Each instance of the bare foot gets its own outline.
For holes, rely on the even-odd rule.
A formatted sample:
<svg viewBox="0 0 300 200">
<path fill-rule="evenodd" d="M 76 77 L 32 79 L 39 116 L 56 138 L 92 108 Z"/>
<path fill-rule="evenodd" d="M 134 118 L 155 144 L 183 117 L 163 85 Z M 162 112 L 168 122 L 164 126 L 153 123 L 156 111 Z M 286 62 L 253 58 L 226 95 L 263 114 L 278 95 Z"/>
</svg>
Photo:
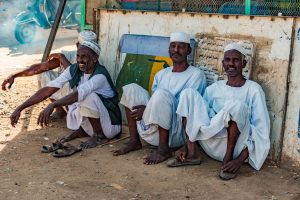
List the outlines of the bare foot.
<svg viewBox="0 0 300 200">
<path fill-rule="evenodd" d="M 228 162 L 221 167 L 221 171 L 226 172 L 232 173 L 236 173 L 240 168 L 243 164 L 243 161 L 238 159 L 234 159 L 236 160 L 232 160 Z"/>
<path fill-rule="evenodd" d="M 80 127 L 79 129 L 69 134 L 68 134 L 62 138 L 58 140 L 59 142 L 63 144 L 64 143 L 68 142 L 77 138 L 84 137 L 88 136 L 82 128 Z"/>
<path fill-rule="evenodd" d="M 175 152 L 175 158 L 180 161 L 182 161 L 186 160 L 186 159 L 188 152 L 187 146 L 185 143 L 182 147 Z"/>
<path fill-rule="evenodd" d="M 138 150 L 142 148 L 142 145 L 140 141 L 136 142 L 131 142 L 130 140 L 129 144 L 124 147 L 113 152 L 113 155 L 116 156 L 123 155 L 132 151 Z"/>
<path fill-rule="evenodd" d="M 161 163 L 162 162 L 166 160 L 172 156 L 172 155 L 169 149 L 167 150 L 158 149 L 152 153 L 145 159 L 144 164 L 150 165 L 155 164 Z"/>
<path fill-rule="evenodd" d="M 226 164 L 232 160 L 232 154 L 225 154 L 224 158 L 223 159 L 222 166 L 226 165 Z"/>
<path fill-rule="evenodd" d="M 106 137 L 102 137 L 95 134 L 96 135 L 94 135 L 88 140 L 87 141 L 80 144 L 80 147 L 85 148 L 83 149 L 93 148 L 97 146 L 105 143 L 109 141 L 108 140 Z"/>
</svg>

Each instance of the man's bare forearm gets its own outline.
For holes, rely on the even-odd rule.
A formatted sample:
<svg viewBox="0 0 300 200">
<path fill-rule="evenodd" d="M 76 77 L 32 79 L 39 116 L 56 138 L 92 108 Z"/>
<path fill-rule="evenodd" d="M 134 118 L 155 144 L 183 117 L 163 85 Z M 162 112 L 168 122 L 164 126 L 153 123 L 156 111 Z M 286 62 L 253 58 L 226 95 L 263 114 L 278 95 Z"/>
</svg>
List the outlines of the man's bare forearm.
<svg viewBox="0 0 300 200">
<path fill-rule="evenodd" d="M 45 87 L 39 90 L 33 95 L 23 103 L 19 106 L 16 108 L 22 111 L 23 110 L 26 108 L 36 104 L 46 99 L 59 90 L 59 88 L 49 87 Z"/>
<path fill-rule="evenodd" d="M 54 106 L 55 107 L 60 107 L 73 104 L 74 103 L 78 101 L 78 91 L 74 91 L 76 92 L 72 92 L 71 94 L 67 95 L 64 97 L 52 103 Z"/>
<path fill-rule="evenodd" d="M 56 58 L 55 60 L 53 59 L 54 60 L 44 62 L 42 63 L 34 64 L 27 68 L 22 71 L 16 73 L 10 76 L 14 77 L 12 78 L 21 77 L 31 76 L 42 73 L 43 72 L 48 71 L 52 69 L 59 67 L 59 62 Z"/>
</svg>

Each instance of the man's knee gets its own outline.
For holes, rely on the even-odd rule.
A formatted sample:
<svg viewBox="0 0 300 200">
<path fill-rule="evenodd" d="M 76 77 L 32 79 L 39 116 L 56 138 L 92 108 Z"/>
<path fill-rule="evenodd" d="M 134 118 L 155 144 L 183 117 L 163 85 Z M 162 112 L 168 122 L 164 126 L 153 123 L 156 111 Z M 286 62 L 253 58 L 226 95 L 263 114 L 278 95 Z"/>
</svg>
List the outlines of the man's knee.
<svg viewBox="0 0 300 200">
<path fill-rule="evenodd" d="M 123 93 L 120 102 L 123 105 L 129 108 L 132 108 L 133 106 L 140 105 L 147 105 L 148 102 L 150 97 L 149 96 L 148 91 L 147 91 L 143 88 L 135 83 L 133 83 L 123 86 Z"/>
<path fill-rule="evenodd" d="M 185 98 L 186 98 L 190 99 L 195 97 L 196 96 L 201 96 L 199 92 L 197 90 L 190 88 L 186 88 L 188 89 L 184 89 L 180 94 L 180 99 Z"/>
<path fill-rule="evenodd" d="M 171 97 L 172 99 L 172 95 L 169 91 L 162 89 L 157 89 L 151 97 L 151 99 L 149 100 L 151 100 L 153 104 L 157 105 L 161 105 L 161 106 L 165 104 L 167 104 L 167 106 L 170 102 Z"/>
</svg>

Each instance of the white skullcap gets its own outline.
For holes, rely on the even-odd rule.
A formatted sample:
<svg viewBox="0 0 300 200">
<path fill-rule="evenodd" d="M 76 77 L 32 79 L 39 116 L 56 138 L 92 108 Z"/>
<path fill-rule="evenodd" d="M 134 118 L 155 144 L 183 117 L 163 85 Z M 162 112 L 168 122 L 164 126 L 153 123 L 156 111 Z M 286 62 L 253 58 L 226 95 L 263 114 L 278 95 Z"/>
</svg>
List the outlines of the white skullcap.
<svg viewBox="0 0 300 200">
<path fill-rule="evenodd" d="M 95 43 L 97 42 L 91 41 L 84 41 L 81 45 L 81 46 L 85 46 L 89 48 L 93 51 L 99 56 L 100 54 L 101 49 L 99 45 L 100 44 Z"/>
<path fill-rule="evenodd" d="M 78 41 L 81 45 L 84 41 L 92 41 L 96 42 L 97 35 L 93 32 L 91 31 L 83 31 L 79 33 L 78 37 Z"/>
<path fill-rule="evenodd" d="M 246 50 L 242 47 L 240 43 L 231 43 L 227 45 L 224 49 L 224 53 L 227 51 L 231 50 L 235 50 L 239 52 L 245 56 L 247 56 L 247 54 Z"/>
<path fill-rule="evenodd" d="M 190 44 L 190 41 L 191 39 L 189 34 L 182 32 L 177 32 L 175 33 L 171 33 L 170 38 L 170 43 L 173 42 L 181 42 Z"/>
</svg>

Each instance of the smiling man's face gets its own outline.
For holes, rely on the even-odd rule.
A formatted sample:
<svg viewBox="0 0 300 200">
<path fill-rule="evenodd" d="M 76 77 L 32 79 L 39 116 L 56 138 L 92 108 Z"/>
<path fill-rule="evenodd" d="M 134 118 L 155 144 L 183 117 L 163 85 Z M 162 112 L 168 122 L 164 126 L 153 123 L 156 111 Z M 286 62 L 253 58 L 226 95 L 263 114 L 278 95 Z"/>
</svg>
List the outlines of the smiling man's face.
<svg viewBox="0 0 300 200">
<path fill-rule="evenodd" d="M 229 50 L 224 53 L 224 58 L 222 62 L 223 66 L 224 69 L 228 77 L 233 77 L 242 76 L 242 72 L 244 67 L 246 66 L 246 62 L 243 58 L 244 56 L 239 52 L 235 50 Z"/>
<path fill-rule="evenodd" d="M 96 64 L 98 59 L 98 55 L 93 51 L 89 48 L 85 46 L 79 46 L 77 53 L 77 62 L 79 66 L 80 70 L 87 74 L 89 74 L 93 72 L 95 65 Z"/>
</svg>

